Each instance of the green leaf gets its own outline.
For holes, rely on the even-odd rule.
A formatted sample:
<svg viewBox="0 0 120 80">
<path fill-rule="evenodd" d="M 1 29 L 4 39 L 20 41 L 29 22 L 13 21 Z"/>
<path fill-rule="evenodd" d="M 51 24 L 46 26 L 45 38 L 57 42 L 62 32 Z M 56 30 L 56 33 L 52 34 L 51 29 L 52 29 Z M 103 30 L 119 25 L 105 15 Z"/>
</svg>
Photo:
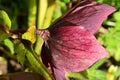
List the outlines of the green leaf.
<svg viewBox="0 0 120 80">
<path fill-rule="evenodd" d="M 89 80 L 106 80 L 106 73 L 101 70 L 87 70 L 88 74 L 88 76 Z"/>
<path fill-rule="evenodd" d="M 117 71 L 115 73 L 115 77 L 120 77 L 120 67 L 118 67 Z"/>
<path fill-rule="evenodd" d="M 14 54 L 14 46 L 11 40 L 9 39 L 5 39 L 4 42 L 5 46 L 7 46 L 12 54 Z"/>
<path fill-rule="evenodd" d="M 56 0 L 56 2 L 55 9 L 53 14 L 52 21 L 53 22 L 58 18 L 61 16 L 63 15 L 61 14 L 64 14 L 67 10 L 67 8 L 66 3 L 62 2 L 63 1 Z"/>
<path fill-rule="evenodd" d="M 40 27 L 43 29 L 45 29 L 49 27 L 51 23 L 52 18 L 55 7 L 55 1 L 53 0 L 48 0 L 48 5 L 44 19 L 43 25 Z"/>
<path fill-rule="evenodd" d="M 120 21 L 117 21 L 115 24 L 115 28 L 116 30 L 120 30 Z"/>
<path fill-rule="evenodd" d="M 11 22 L 6 12 L 2 10 L 0 10 L 0 42 L 4 40 L 9 37 L 9 30 L 11 27 Z"/>
<path fill-rule="evenodd" d="M 107 50 L 109 51 L 111 56 L 113 56 L 116 61 L 120 61 L 120 51 L 119 46 L 120 48 L 120 42 L 119 44 L 120 40 L 120 36 L 119 38 L 120 34 L 120 30 L 117 29 L 116 31 L 116 28 L 109 28 L 109 34 L 105 35 L 104 38 L 104 45 L 105 45 Z"/>
<path fill-rule="evenodd" d="M 108 4 L 117 8 L 120 9 L 120 4 L 119 6 L 120 2 L 119 0 L 93 0 L 91 1 L 95 1 Z"/>
<path fill-rule="evenodd" d="M 4 25 L 8 27 L 9 30 L 11 27 L 11 21 L 8 16 L 6 12 L 2 10 L 0 10 L 0 25 Z"/>
<path fill-rule="evenodd" d="M 4 31 L 4 30 L 0 28 L 0 42 L 4 40 L 9 37 L 9 34 Z M 1 27 L 1 26 L 0 25 L 0 27 Z"/>
<path fill-rule="evenodd" d="M 25 39 L 31 41 L 33 44 L 36 40 L 36 35 L 35 31 L 36 29 L 34 23 L 32 23 L 28 30 L 27 29 L 27 33 L 26 31 L 22 36 L 22 39 Z"/>
<path fill-rule="evenodd" d="M 108 70 L 107 75 L 107 80 L 114 80 L 115 78 L 115 74 L 118 68 L 117 66 L 111 65 Z"/>
<path fill-rule="evenodd" d="M 69 0 L 61 0 L 62 2 L 69 3 L 71 1 Z"/>
<path fill-rule="evenodd" d="M 120 11 L 119 11 L 117 12 L 116 12 L 113 14 L 114 18 L 118 21 L 120 21 Z"/>
<path fill-rule="evenodd" d="M 45 76 L 43 77 L 47 80 L 53 80 L 53 77 L 52 76 L 47 69 L 42 63 L 39 58 L 33 50 L 31 46 L 32 45 L 25 45 L 26 51 L 26 55 L 27 59 L 29 62 L 34 71 L 38 73 L 43 76 Z"/>
<path fill-rule="evenodd" d="M 98 68 L 105 62 L 106 58 L 104 58 L 98 61 L 93 65 L 88 69 L 90 70 L 94 70 Z"/>
<path fill-rule="evenodd" d="M 116 61 L 120 61 L 120 50 L 117 46 L 116 53 L 115 52 L 114 57 Z"/>
<path fill-rule="evenodd" d="M 26 52 L 26 48 L 25 50 L 24 44 L 23 44 L 19 41 L 14 41 L 15 54 L 16 52 L 17 54 L 17 58 L 21 65 L 24 65 L 25 58 Z"/>
<path fill-rule="evenodd" d="M 67 72 L 66 75 L 67 77 L 72 78 L 78 78 L 82 80 L 83 78 L 83 80 L 86 79 L 87 79 L 87 75 L 88 75 L 86 71 L 81 71 L 83 72 Z"/>
<path fill-rule="evenodd" d="M 36 8 L 37 1 L 36 3 L 37 0 L 30 0 L 26 3 L 28 3 L 28 26 L 30 26 L 33 20 L 35 23 L 36 17 L 36 10 L 37 6 Z"/>
<path fill-rule="evenodd" d="M 37 17 L 36 15 L 37 21 L 36 20 L 37 23 L 36 24 L 38 25 L 36 25 L 38 29 L 41 29 L 44 22 L 45 16 L 47 10 L 48 4 L 48 0 L 37 0 L 37 10 L 38 8 L 37 13 Z"/>
</svg>

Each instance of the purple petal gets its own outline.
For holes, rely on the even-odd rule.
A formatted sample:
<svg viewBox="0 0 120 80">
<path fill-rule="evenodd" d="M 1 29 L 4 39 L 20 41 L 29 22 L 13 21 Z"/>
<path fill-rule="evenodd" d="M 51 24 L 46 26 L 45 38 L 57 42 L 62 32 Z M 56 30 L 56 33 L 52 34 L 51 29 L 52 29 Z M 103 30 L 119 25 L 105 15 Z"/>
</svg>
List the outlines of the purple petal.
<svg viewBox="0 0 120 80">
<path fill-rule="evenodd" d="M 82 71 L 86 69 L 94 63 L 100 59 L 103 58 L 109 53 L 97 41 L 93 34 L 88 31 L 84 27 L 81 27 L 81 26 L 65 26 L 65 27 L 60 27 L 60 28 L 57 28 L 53 31 L 54 36 L 53 37 L 52 36 L 50 40 L 48 40 L 49 49 L 51 50 L 52 61 L 52 64 L 54 64 L 53 68 L 56 68 L 57 71 L 54 70 L 54 72 L 56 72 L 55 76 L 56 80 L 60 80 L 58 79 L 58 76 L 56 76 L 56 74 L 61 74 L 61 73 L 59 73 L 59 72 L 63 72 L 62 76 L 65 72 L 78 72 L 78 71 Z M 59 78 L 61 75 L 59 75 Z M 58 73 L 57 71 L 59 71 Z M 64 78 L 65 78 L 65 75 Z"/>
<path fill-rule="evenodd" d="M 115 8 L 106 4 L 99 3 L 93 2 L 88 1 L 90 0 L 84 0 L 84 1 L 80 3 L 72 9 L 66 13 L 66 14 L 59 18 L 56 22 L 52 24 L 50 28 L 50 32 L 52 32 L 53 29 L 56 28 L 64 26 L 82 26 L 89 30 L 90 32 L 94 34 L 98 29 L 102 23 L 105 18 L 110 14 L 115 11 Z"/>
</svg>

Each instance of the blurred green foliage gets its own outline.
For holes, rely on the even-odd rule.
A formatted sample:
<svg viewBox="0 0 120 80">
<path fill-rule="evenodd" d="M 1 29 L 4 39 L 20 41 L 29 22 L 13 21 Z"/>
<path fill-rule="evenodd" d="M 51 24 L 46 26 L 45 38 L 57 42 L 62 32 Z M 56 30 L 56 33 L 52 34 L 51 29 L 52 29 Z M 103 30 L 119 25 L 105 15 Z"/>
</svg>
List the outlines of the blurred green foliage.
<svg viewBox="0 0 120 80">
<path fill-rule="evenodd" d="M 91 1 L 95 1 L 108 4 L 117 8 L 118 9 L 120 9 L 120 7 L 119 2 L 120 4 L 119 0 L 93 0 Z"/>
<path fill-rule="evenodd" d="M 2 10 L 0 10 L 0 25 L 3 24 L 1 25 L 6 25 L 10 30 L 11 27 L 11 22 L 6 12 Z"/>
<path fill-rule="evenodd" d="M 47 70 L 42 63 L 38 58 L 39 58 L 38 54 L 36 54 L 37 50 L 34 50 L 36 46 L 40 49 L 41 48 L 40 43 L 42 46 L 42 40 L 37 38 L 34 32 L 35 30 L 34 26 L 38 26 L 36 28 L 40 28 L 47 27 L 58 18 L 64 14 L 68 9 L 72 3 L 76 1 L 76 2 L 80 0 L 42 0 L 47 2 L 42 5 L 42 6 L 38 4 L 40 0 L 29 0 L 31 1 L 25 0 L 0 0 L 0 10 L 4 10 L 6 12 L 4 15 L 0 12 L 0 23 L 2 23 L 2 25 L 0 29 L 0 52 L 6 56 L 4 56 L 7 60 L 8 58 L 8 57 L 16 61 L 16 60 L 22 65 L 24 69 L 21 71 L 25 71 L 27 69 L 33 70 L 41 75 L 45 76 L 49 76 L 45 78 L 48 80 L 52 80 L 52 76 L 50 76 L 50 71 Z M 70 78 L 75 78 L 83 80 L 113 80 L 118 79 L 120 80 L 120 4 L 119 6 L 120 2 L 119 0 L 91 0 L 93 1 L 97 1 L 99 2 L 108 4 L 113 6 L 116 7 L 117 11 L 108 17 L 104 22 L 101 29 L 98 32 L 98 33 L 97 37 L 101 44 L 109 51 L 110 55 L 105 59 L 103 59 L 97 62 L 92 66 L 88 69 L 82 72 L 73 73 L 69 73 L 65 74 Z M 36 7 L 44 8 L 44 11 L 39 11 L 41 10 Z M 54 10 L 50 15 L 48 15 L 49 11 L 53 11 Z M 9 34 L 12 30 L 14 34 Z M 28 28 L 28 30 L 24 31 L 24 29 Z M 24 32 L 25 33 L 21 32 L 21 31 L 22 28 Z M 8 26 L 3 26 L 3 24 L 5 24 Z M 7 30 L 6 27 L 10 27 Z M 41 18 L 41 15 L 45 15 L 43 16 Z M 4 16 L 1 17 L 1 14 Z M 51 5 L 49 2 L 51 1 Z M 48 18 L 45 16 L 49 16 Z M 37 41 L 41 41 L 37 43 Z M 18 38 L 21 37 L 21 39 Z M 36 22 L 39 21 L 41 22 Z M 11 30 L 10 28 L 11 25 Z M 19 31 L 14 31 L 17 30 Z M 20 33 L 19 32 L 20 29 Z"/>
<path fill-rule="evenodd" d="M 99 37 L 99 40 L 103 42 L 103 44 L 110 53 L 110 56 L 115 57 L 113 58 L 117 61 L 120 61 L 120 11 L 115 12 L 113 15 L 113 19 L 115 20 L 109 20 L 108 18 L 108 21 L 106 23 L 107 26 L 109 26 L 111 27 L 108 27 L 107 31 L 108 32 L 104 34 Z"/>
</svg>

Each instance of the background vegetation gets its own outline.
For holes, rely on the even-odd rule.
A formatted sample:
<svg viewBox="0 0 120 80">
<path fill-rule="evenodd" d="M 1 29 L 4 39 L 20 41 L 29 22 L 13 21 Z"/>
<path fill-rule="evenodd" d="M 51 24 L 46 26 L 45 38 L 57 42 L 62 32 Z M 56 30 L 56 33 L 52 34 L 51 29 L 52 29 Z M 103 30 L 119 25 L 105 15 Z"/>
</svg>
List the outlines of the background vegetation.
<svg viewBox="0 0 120 80">
<path fill-rule="evenodd" d="M 50 24 L 63 14 L 70 8 L 79 2 L 81 0 L 28 0 L 0 0 L 0 76 L 0 80 L 9 80 L 10 78 L 13 80 L 37 80 L 44 77 L 47 80 L 52 80 L 52 76 L 50 75 L 50 71 L 43 65 L 40 58 L 40 54 L 41 48 L 43 41 L 40 37 L 35 35 L 35 29 L 43 29 L 47 28 Z M 96 36 L 99 41 L 109 52 L 109 56 L 107 56 L 107 58 L 101 60 L 96 63 L 88 69 L 82 72 L 72 73 L 68 73 L 65 75 L 69 78 L 67 79 L 76 80 L 120 80 L 120 4 L 119 6 L 120 2 L 119 0 L 93 0 L 95 1 L 108 4 L 115 7 L 117 10 L 105 20 L 102 26 L 96 34 Z"/>
</svg>

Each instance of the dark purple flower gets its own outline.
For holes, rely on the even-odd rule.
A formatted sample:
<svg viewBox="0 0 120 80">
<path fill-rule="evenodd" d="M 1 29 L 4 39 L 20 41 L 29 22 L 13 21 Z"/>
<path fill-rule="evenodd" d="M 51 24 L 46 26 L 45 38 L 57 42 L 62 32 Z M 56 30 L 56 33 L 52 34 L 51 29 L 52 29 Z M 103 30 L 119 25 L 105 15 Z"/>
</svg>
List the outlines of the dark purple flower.
<svg viewBox="0 0 120 80">
<path fill-rule="evenodd" d="M 65 78 L 65 72 L 75 72 L 82 71 L 86 69 L 94 63 L 100 59 L 105 57 L 108 53 L 103 47 L 99 44 L 94 36 L 94 34 L 98 29 L 101 25 L 104 19 L 116 9 L 106 4 L 99 3 L 93 2 L 88 1 L 90 0 L 84 0 L 66 13 L 66 14 L 61 17 L 48 28 L 49 29 L 43 30 L 37 30 L 37 34 L 41 34 L 40 35 L 45 41 L 44 46 L 43 44 L 41 56 L 44 64 L 47 66 L 51 66 L 54 76 L 56 80 L 64 80 Z"/>
</svg>

